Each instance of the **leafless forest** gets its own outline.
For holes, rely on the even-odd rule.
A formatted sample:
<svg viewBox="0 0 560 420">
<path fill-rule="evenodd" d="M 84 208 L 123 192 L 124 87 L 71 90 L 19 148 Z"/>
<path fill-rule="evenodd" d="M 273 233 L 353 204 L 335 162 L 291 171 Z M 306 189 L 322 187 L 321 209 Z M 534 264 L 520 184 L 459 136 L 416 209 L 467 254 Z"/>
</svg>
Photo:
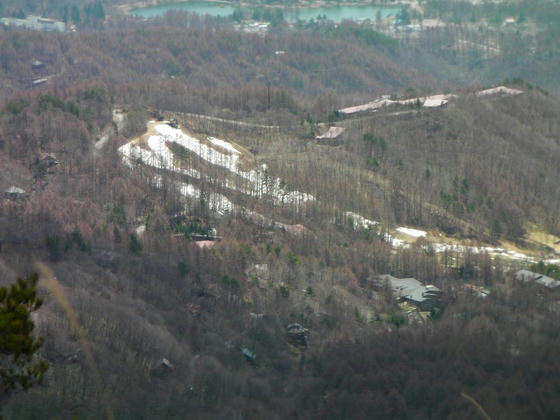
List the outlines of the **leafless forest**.
<svg viewBox="0 0 560 420">
<path fill-rule="evenodd" d="M 45 304 L 33 315 L 36 333 L 46 339 L 39 353 L 50 365 L 43 383 L 29 390 L 0 394 L 0 415 L 8 419 L 59 418 L 255 418 L 412 418 L 559 418 L 559 289 L 516 280 L 514 273 L 523 267 L 560 280 L 560 101 L 558 97 L 557 47 L 544 42 L 531 49 L 539 35 L 500 35 L 455 23 L 422 32 L 418 37 L 397 39 L 356 23 L 272 26 L 265 36 L 236 31 L 232 19 L 214 19 L 176 13 L 149 21 L 102 15 L 92 7 L 81 10 L 82 24 L 77 32 L 49 33 L 0 26 L 0 280 L 0 287 L 34 271 L 42 261 L 55 273 L 62 295 L 38 283 Z M 442 290 L 437 306 L 425 311 L 397 299 L 389 284 L 378 281 L 381 274 L 414 279 Z M 375 111 L 344 115 L 340 108 L 366 103 L 384 95 L 396 103 Z M 331 126 L 344 128 L 336 143 L 323 144 L 318 137 Z M 439 7 L 442 16 L 475 16 L 482 11 Z M 451 94 L 439 107 L 422 106 L 427 94 Z M 44 11 L 62 20 L 66 9 L 45 1 Z M 499 54 L 468 47 L 473 44 L 498 45 Z M 484 88 L 505 85 L 503 93 L 480 95 Z M 15 2 L 6 2 L 3 13 L 17 13 Z M 163 141 L 153 148 L 159 130 Z"/>
</svg>

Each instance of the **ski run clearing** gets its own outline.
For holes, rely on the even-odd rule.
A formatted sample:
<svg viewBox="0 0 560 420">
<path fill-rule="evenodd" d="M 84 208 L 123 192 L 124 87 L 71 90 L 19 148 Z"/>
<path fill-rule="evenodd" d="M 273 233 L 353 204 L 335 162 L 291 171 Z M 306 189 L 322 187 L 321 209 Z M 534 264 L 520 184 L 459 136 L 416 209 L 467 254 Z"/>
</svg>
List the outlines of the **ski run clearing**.
<svg viewBox="0 0 560 420">
<path fill-rule="evenodd" d="M 222 186 L 225 191 L 237 191 L 257 199 L 270 199 L 274 205 L 290 205 L 299 206 L 315 199 L 312 195 L 304 192 L 289 190 L 285 183 L 269 174 L 267 166 L 263 164 L 248 170 L 242 169 L 245 164 L 244 153 L 237 147 L 225 140 L 212 137 L 200 139 L 162 122 L 149 121 L 147 134 L 125 144 L 118 149 L 124 164 L 133 170 L 139 164 L 173 173 L 181 174 L 198 181 L 208 181 Z M 218 216 L 224 216 L 235 211 L 241 214 L 249 220 L 258 225 L 276 227 L 296 236 L 310 231 L 301 224 L 289 225 L 271 219 L 254 211 L 236 204 L 223 194 L 207 189 L 203 191 L 198 187 L 185 181 L 173 181 L 176 188 L 183 196 L 203 203 Z M 379 233 L 394 248 L 408 248 L 414 241 L 429 236 L 427 231 L 401 226 L 393 230 L 394 234 L 381 233 L 379 222 L 365 217 L 352 211 L 342 213 L 355 230 L 372 230 L 377 227 Z M 490 247 L 460 245 L 436 242 L 424 246 L 437 253 L 451 252 L 462 253 L 487 253 L 492 256 L 534 262 L 534 258 L 516 251 Z M 175 155 L 173 146 L 178 146 L 190 153 L 207 166 L 226 169 L 230 177 L 218 182 L 194 167 L 185 167 L 185 162 Z M 151 176 L 151 182 L 154 187 L 161 188 L 166 180 L 161 174 Z M 140 237 L 145 231 L 145 226 L 138 226 L 137 233 Z M 435 102 L 446 99 L 438 95 L 424 99 L 432 98 Z M 516 94 L 508 91 L 501 91 L 499 86 L 497 93 Z"/>
<path fill-rule="evenodd" d="M 242 152 L 232 144 L 224 140 L 212 137 L 201 140 L 167 124 L 149 121 L 147 134 L 124 145 L 118 149 L 124 164 L 133 169 L 139 164 L 187 176 L 193 179 L 208 181 L 212 184 L 217 183 L 215 179 L 203 174 L 197 169 L 190 167 L 185 168 L 182 161 L 175 156 L 171 146 L 177 145 L 196 156 L 207 165 L 226 169 L 231 177 L 221 181 L 221 185 L 227 190 L 237 191 L 258 199 L 270 198 L 275 205 L 289 204 L 298 206 L 315 199 L 312 195 L 297 191 L 290 191 L 284 182 L 271 176 L 265 164 L 249 170 L 241 170 Z M 237 205 L 224 195 L 211 190 L 203 191 L 193 184 L 181 181 L 174 181 L 175 187 L 183 196 L 205 203 L 211 211 L 220 216 L 236 211 L 243 214 L 249 219 L 258 224 L 274 226 L 293 234 L 301 234 L 307 230 L 301 225 L 290 225 L 274 221 L 253 211 Z M 153 186 L 160 188 L 164 185 L 164 177 L 156 174 L 151 180 Z M 237 178 L 238 183 L 229 178 Z"/>
<path fill-rule="evenodd" d="M 523 91 L 516 89 L 510 88 L 503 86 L 499 86 L 497 87 L 480 91 L 475 94 L 478 96 L 484 96 L 498 94 L 513 95 L 517 95 L 523 93 Z"/>
<path fill-rule="evenodd" d="M 395 104 L 402 105 L 414 105 L 418 103 L 425 107 L 440 107 L 448 103 L 449 99 L 457 96 L 452 94 L 439 94 L 430 96 L 407 99 L 395 100 L 390 99 L 390 95 L 385 95 L 371 102 L 361 105 L 340 109 L 339 113 L 348 115 L 360 112 L 369 111 L 376 111 L 386 106 Z"/>
<path fill-rule="evenodd" d="M 223 181 L 223 186 L 227 189 L 238 191 L 258 199 L 271 198 L 276 205 L 289 204 L 299 205 L 315 199 L 312 195 L 297 191 L 290 191 L 282 181 L 269 175 L 266 165 L 262 165 L 246 171 L 241 168 L 242 153 L 229 142 L 209 136 L 203 141 L 185 133 L 181 129 L 172 127 L 167 124 L 150 122 L 148 126 L 148 133 L 152 132 L 145 143 L 138 139 L 132 141 L 120 147 L 118 151 L 122 154 L 124 163 L 131 168 L 138 162 L 152 167 L 182 174 L 198 180 L 217 181 L 203 175 L 200 171 L 191 167 L 185 168 L 170 148 L 171 144 L 179 146 L 191 153 L 196 155 L 207 164 L 217 167 L 225 168 L 232 175 L 244 181 L 235 183 L 229 178 Z M 180 186 L 181 191 L 189 189 L 185 185 Z M 220 207 L 225 208 L 230 205 Z"/>
<path fill-rule="evenodd" d="M 418 104 L 422 107 L 431 108 L 435 108 L 443 106 L 447 104 L 451 98 L 455 98 L 459 96 L 455 94 L 437 94 L 429 96 L 418 97 L 407 99 L 391 99 L 389 95 L 384 95 L 372 101 L 365 104 L 344 108 L 339 110 L 340 114 L 350 115 L 365 111 L 375 112 L 387 106 L 394 105 L 414 105 Z M 505 86 L 498 86 L 493 88 L 483 90 L 476 92 L 476 96 L 486 96 L 498 94 L 511 95 L 517 95 L 523 93 L 523 91 L 517 89 L 509 88 Z"/>
</svg>

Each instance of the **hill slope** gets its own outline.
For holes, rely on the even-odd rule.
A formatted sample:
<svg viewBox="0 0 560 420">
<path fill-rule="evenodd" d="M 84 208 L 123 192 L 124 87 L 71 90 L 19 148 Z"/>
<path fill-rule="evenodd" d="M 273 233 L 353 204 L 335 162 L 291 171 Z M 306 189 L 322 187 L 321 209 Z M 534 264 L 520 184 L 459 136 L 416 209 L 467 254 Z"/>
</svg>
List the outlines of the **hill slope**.
<svg viewBox="0 0 560 420">
<path fill-rule="evenodd" d="M 228 102 L 199 90 L 166 83 L 126 87 L 91 85 L 64 90 L 21 94 L 7 102 L 2 111 L 2 165 L 0 187 L 22 187 L 28 195 L 2 198 L 0 209 L 1 282 L 33 270 L 35 261 L 46 261 L 62 286 L 64 297 L 42 289 L 46 303 L 36 317 L 39 332 L 47 337 L 43 355 L 52 364 L 45 385 L 3 401 L 2 414 L 9 418 L 62 416 L 134 418 L 235 417 L 354 417 L 443 416 L 472 417 L 472 408 L 461 399 L 460 392 L 471 394 L 492 413 L 508 412 L 508 417 L 555 414 L 547 398 L 532 398 L 557 387 L 557 374 L 538 382 L 533 378 L 545 369 L 553 373 L 558 369 L 549 356 L 557 350 L 555 294 L 511 282 L 510 269 L 527 264 L 522 258 L 495 257 L 465 249 L 439 253 L 429 245 L 446 232 L 456 244 L 473 237 L 473 246 L 510 237 L 522 243 L 524 230 L 535 224 L 557 239 L 559 191 L 553 186 L 559 172 L 558 100 L 533 90 L 511 97 L 481 97 L 464 92 L 442 109 L 400 107 L 336 123 L 346 128 L 342 146 L 319 145 L 309 133 L 322 127 L 286 109 L 282 101 L 260 99 L 287 122 L 278 128 L 152 109 L 166 95 L 173 111 L 193 111 L 193 97 L 210 108 Z M 434 310 L 431 321 L 397 305 L 389 290 L 374 280 L 379 273 L 413 277 L 444 289 L 443 313 Z M 87 335 L 85 346 L 59 302 L 68 299 Z M 307 329 L 308 347 L 294 340 L 286 327 L 296 322 Z M 465 283 L 489 287 L 493 292 L 487 300 L 474 298 Z M 504 398 L 500 380 L 509 377 L 519 391 Z M 416 367 L 445 374 L 428 376 L 430 385 L 413 376 Z M 432 384 L 443 395 L 437 402 L 426 397 Z M 356 413 L 349 401 L 374 401 Z M 458 365 L 446 370 L 462 346 L 466 346 Z M 490 336 L 491 350 L 471 344 Z M 156 119 L 177 116 L 179 127 Z M 538 259 L 541 249 L 523 250 Z M 95 362 L 88 364 L 88 346 Z M 99 370 L 102 385 L 93 380 Z M 160 86 L 156 95 L 145 93 Z"/>
</svg>

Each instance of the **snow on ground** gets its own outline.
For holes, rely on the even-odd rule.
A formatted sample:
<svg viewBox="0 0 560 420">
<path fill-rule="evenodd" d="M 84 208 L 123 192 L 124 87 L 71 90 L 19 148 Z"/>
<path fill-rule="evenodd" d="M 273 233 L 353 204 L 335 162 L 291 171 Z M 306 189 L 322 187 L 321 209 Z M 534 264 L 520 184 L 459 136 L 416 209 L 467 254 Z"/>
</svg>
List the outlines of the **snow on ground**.
<svg viewBox="0 0 560 420">
<path fill-rule="evenodd" d="M 435 95 L 429 96 L 425 98 L 422 104 L 425 107 L 440 107 L 448 103 L 450 97 L 454 97 L 456 95 L 445 95 L 439 94 L 441 95 Z"/>
<path fill-rule="evenodd" d="M 453 253 L 465 253 L 469 252 L 475 254 L 487 253 L 493 257 L 501 257 L 513 260 L 516 260 L 528 262 L 536 262 L 536 260 L 532 257 L 517 251 L 511 250 L 505 250 L 504 248 L 483 246 L 474 246 L 454 244 L 444 243 L 432 243 L 429 245 L 423 246 L 427 249 L 431 248 L 436 253 L 452 252 Z M 404 240 L 397 238 L 388 233 L 384 235 L 384 240 L 392 245 L 393 248 L 398 248 L 402 249 L 410 247 L 410 243 Z M 416 238 L 425 237 L 427 232 L 420 230 L 403 227 L 399 227 L 394 231 Z M 560 258 L 556 261 L 560 262 Z M 555 260 L 547 260 L 551 261 Z"/>
<path fill-rule="evenodd" d="M 110 136 L 108 135 L 110 134 L 105 134 L 94 144 L 94 148 L 97 150 L 101 150 L 105 145 L 108 141 Z"/>
<path fill-rule="evenodd" d="M 192 198 L 196 200 L 204 201 L 207 206 L 218 215 L 222 216 L 233 211 L 235 206 L 228 198 L 221 194 L 213 192 L 201 192 L 201 190 L 194 185 L 182 182 L 178 182 L 176 185 L 178 189 L 183 196 Z"/>
<path fill-rule="evenodd" d="M 432 243 L 431 246 L 436 253 L 451 252 L 463 253 L 470 252 L 474 254 L 487 253 L 492 256 L 499 256 L 515 260 L 520 260 L 530 262 L 535 262 L 534 258 L 519 252 L 511 250 L 506 250 L 502 248 L 487 247 L 481 246 L 482 247 L 473 246 L 439 243 Z"/>
<path fill-rule="evenodd" d="M 405 105 L 415 104 L 419 102 L 425 107 L 439 107 L 444 105 L 453 97 L 457 96 L 453 94 L 438 94 L 429 96 L 398 100 L 391 100 L 387 94 L 371 102 L 361 105 L 344 108 L 339 110 L 340 113 L 347 115 L 365 111 L 376 111 L 386 106 L 394 104 Z"/>
<path fill-rule="evenodd" d="M 147 143 L 148 149 L 140 146 L 137 141 L 132 141 L 120 147 L 118 150 L 123 157 L 123 163 L 129 167 L 134 169 L 135 163 L 140 162 L 145 165 L 160 169 L 166 169 L 174 172 L 178 172 L 196 179 L 201 179 L 200 171 L 191 168 L 187 169 L 177 168 L 174 164 L 172 151 L 167 146 L 164 140 L 158 136 L 150 136 Z"/>
<path fill-rule="evenodd" d="M 465 253 L 469 252 L 475 254 L 487 253 L 492 256 L 499 256 L 514 260 L 519 260 L 529 262 L 537 261 L 532 257 L 513 250 L 506 250 L 503 248 L 479 246 L 481 247 L 444 243 L 432 243 L 425 246 L 426 249 L 430 248 L 436 253 L 452 252 L 459 253 Z M 353 212 L 345 212 L 344 214 L 347 218 L 352 219 L 354 229 L 359 228 L 365 229 L 380 225 L 378 222 L 369 220 L 358 214 Z M 383 236 L 383 240 L 391 245 L 394 249 L 405 249 L 410 247 L 411 241 L 404 240 L 396 237 L 386 232 Z M 422 230 L 404 227 L 397 227 L 395 232 L 406 235 L 413 238 L 427 237 L 427 232 Z M 560 259 L 555 260 L 546 260 L 552 263 L 560 263 Z M 378 231 L 379 235 L 383 232 Z"/>
<path fill-rule="evenodd" d="M 239 154 L 240 152 L 234 147 L 229 143 L 220 139 L 218 139 L 214 137 L 208 137 L 208 139 L 211 143 L 228 151 L 232 153 Z"/>
<path fill-rule="evenodd" d="M 389 234 L 385 234 L 384 237 L 384 241 L 389 243 L 391 244 L 393 248 L 408 248 L 410 245 L 404 241 L 393 236 Z"/>
<path fill-rule="evenodd" d="M 327 139 L 335 139 L 345 131 L 345 127 L 338 127 L 332 126 L 323 134 L 316 137 L 316 139 L 320 140 Z"/>
<path fill-rule="evenodd" d="M 228 180 L 221 184 L 227 188 L 245 193 L 257 198 L 273 197 L 275 203 L 286 203 L 299 204 L 315 199 L 312 195 L 302 192 L 289 190 L 281 180 L 270 176 L 265 164 L 248 171 L 240 169 L 241 152 L 227 141 L 208 136 L 208 144 L 166 124 L 150 122 L 157 134 L 148 138 L 146 147 L 141 146 L 136 139 L 118 148 L 124 163 L 132 169 L 137 161 L 149 166 L 183 174 L 195 179 L 202 179 L 200 172 L 195 169 L 178 168 L 174 163 L 174 156 L 167 143 L 175 143 L 194 153 L 210 164 L 224 168 L 247 181 L 249 188 L 240 188 Z M 302 225 L 290 225 L 275 221 L 253 211 L 236 206 L 224 195 L 214 192 L 201 192 L 197 186 L 183 182 L 175 182 L 176 186 L 182 195 L 206 203 L 210 209 L 219 215 L 224 215 L 235 210 L 241 211 L 249 219 L 258 224 L 272 226 L 282 229 L 292 234 L 300 234 L 308 230 Z M 517 260 L 534 261 L 533 257 L 511 250 L 507 251 L 502 248 L 479 247 L 441 243 L 432 243 L 431 248 L 439 254 L 446 251 L 479 253 L 486 252 L 495 256 L 501 256 Z M 377 221 L 370 220 L 356 213 L 348 211 L 343 214 L 352 220 L 355 229 L 359 227 L 365 229 L 380 225 Z M 416 238 L 425 237 L 428 233 L 421 230 L 404 227 L 398 227 L 395 231 Z M 408 242 L 385 233 L 384 240 L 396 248 L 406 248 L 410 246 Z M 409 103 L 416 100 L 392 101 L 383 96 L 377 103 L 379 107 L 389 103 Z M 423 99 L 427 100 L 440 101 L 454 95 L 436 95 Z M 163 186 L 163 178 L 158 175 L 152 181 L 154 186 L 159 187 Z M 560 259 L 551 261 L 560 262 Z"/>
<path fill-rule="evenodd" d="M 202 249 L 207 248 L 213 248 L 216 244 L 216 242 L 215 241 L 205 240 L 203 241 L 196 241 L 195 243 L 198 247 Z"/>
<path fill-rule="evenodd" d="M 113 121 L 116 125 L 117 126 L 117 130 L 120 131 L 124 126 L 124 121 L 125 117 L 123 112 L 119 109 L 114 109 L 112 113 Z"/>
<path fill-rule="evenodd" d="M 146 165 L 184 174 L 197 179 L 201 179 L 200 171 L 193 169 L 182 169 L 175 166 L 174 161 L 174 155 L 166 143 L 175 143 L 197 155 L 206 162 L 216 166 L 223 167 L 246 181 L 247 187 L 239 187 L 230 180 L 226 180 L 224 186 L 230 189 L 239 191 L 257 198 L 273 197 L 275 204 L 293 204 L 298 205 L 315 199 L 312 195 L 298 191 L 290 191 L 280 179 L 269 176 L 265 165 L 247 171 L 240 169 L 241 152 L 232 145 L 226 141 L 212 137 L 208 138 L 208 144 L 164 123 L 152 125 L 157 134 L 149 137 L 147 143 L 148 149 L 143 148 L 135 140 L 119 148 L 119 152 L 123 155 L 123 159 L 129 167 L 133 167 L 132 163 L 139 160 Z"/>
<path fill-rule="evenodd" d="M 344 214 L 347 219 L 351 219 L 352 221 L 353 227 L 354 229 L 359 228 L 366 229 L 371 228 L 377 225 L 379 225 L 379 222 L 368 219 L 356 213 L 349 211 L 348 211 L 344 213 Z"/>
<path fill-rule="evenodd" d="M 458 96 L 454 94 L 437 94 L 435 95 L 397 100 L 393 100 L 387 95 L 382 96 L 372 101 L 365 104 L 344 108 L 339 110 L 340 113 L 348 115 L 366 111 L 371 111 L 375 112 L 383 107 L 395 104 L 404 105 L 410 105 L 420 102 L 423 107 L 433 108 L 442 106 L 448 103 L 449 99 Z M 523 91 L 503 86 L 498 86 L 496 87 L 476 92 L 476 96 L 484 96 L 496 94 L 516 95 L 523 93 Z"/>
<path fill-rule="evenodd" d="M 395 230 L 406 235 L 411 236 L 416 238 L 425 237 L 427 234 L 427 232 L 420 230 L 409 228 L 403 227 L 399 227 Z"/>
<path fill-rule="evenodd" d="M 150 122 L 150 126 L 157 134 L 149 136 L 145 144 L 140 144 L 140 140 L 134 140 L 122 146 L 118 150 L 122 157 L 123 163 L 132 169 L 138 163 L 158 169 L 162 169 L 186 175 L 194 179 L 203 179 L 213 181 L 210 177 L 201 175 L 200 171 L 191 168 L 187 169 L 176 167 L 174 155 L 168 144 L 174 143 L 179 145 L 198 156 L 207 163 L 224 168 L 245 180 L 249 187 L 238 187 L 233 180 L 227 179 L 220 184 L 229 189 L 239 191 L 257 198 L 273 197 L 275 203 L 285 203 L 300 204 L 314 199 L 312 195 L 297 191 L 290 191 L 282 181 L 269 175 L 266 164 L 248 171 L 240 169 L 241 152 L 227 141 L 211 137 L 207 137 L 208 143 L 202 141 L 164 123 Z M 231 202 L 225 195 L 210 191 L 201 191 L 196 185 L 176 180 L 173 184 L 183 196 L 204 204 L 212 211 L 221 216 L 230 213 L 235 210 L 243 213 L 250 219 L 260 224 L 275 227 L 296 235 L 308 231 L 302 224 L 291 225 L 275 221 Z M 155 175 L 151 180 L 151 184 L 158 189 L 164 185 L 164 178 L 160 175 Z"/>
<path fill-rule="evenodd" d="M 528 256 L 522 253 L 516 252 L 518 251 L 509 250 L 507 251 L 506 252 L 506 256 L 507 256 L 512 259 L 520 260 L 535 261 L 534 258 Z"/>
<path fill-rule="evenodd" d="M 478 96 L 484 96 L 496 94 L 500 94 L 498 93 L 509 95 L 515 95 L 523 93 L 523 91 L 516 89 L 509 88 L 504 86 L 500 86 L 493 88 L 480 91 L 479 91 L 475 94 Z"/>
<path fill-rule="evenodd" d="M 345 114 L 351 114 L 360 112 L 365 111 L 376 111 L 384 106 L 392 104 L 394 102 L 390 100 L 388 96 L 383 96 L 371 102 L 361 105 L 354 106 L 345 108 L 339 110 L 340 113 Z"/>
</svg>

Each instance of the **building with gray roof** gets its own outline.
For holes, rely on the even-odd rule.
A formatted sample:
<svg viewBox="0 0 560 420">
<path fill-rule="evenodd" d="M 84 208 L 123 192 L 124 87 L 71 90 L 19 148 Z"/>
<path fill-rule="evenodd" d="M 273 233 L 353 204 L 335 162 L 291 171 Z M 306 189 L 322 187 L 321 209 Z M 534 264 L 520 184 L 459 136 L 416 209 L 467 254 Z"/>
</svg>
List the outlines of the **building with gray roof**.
<svg viewBox="0 0 560 420">
<path fill-rule="evenodd" d="M 387 274 L 379 276 L 381 280 L 387 282 L 393 291 L 393 294 L 399 299 L 410 302 L 422 310 L 431 310 L 433 307 L 438 305 L 442 293 L 440 289 L 433 285 L 425 285 L 419 281 L 413 278 L 404 278 L 400 279 Z"/>
<path fill-rule="evenodd" d="M 4 191 L 4 198 L 14 200 L 19 200 L 27 198 L 27 194 L 26 191 L 20 188 L 15 186 L 11 186 L 11 187 Z"/>
<path fill-rule="evenodd" d="M 554 279 L 545 275 L 522 269 L 518 271 L 514 274 L 514 278 L 521 281 L 528 282 L 533 281 L 548 288 L 552 289 L 560 286 L 560 281 Z"/>
</svg>

